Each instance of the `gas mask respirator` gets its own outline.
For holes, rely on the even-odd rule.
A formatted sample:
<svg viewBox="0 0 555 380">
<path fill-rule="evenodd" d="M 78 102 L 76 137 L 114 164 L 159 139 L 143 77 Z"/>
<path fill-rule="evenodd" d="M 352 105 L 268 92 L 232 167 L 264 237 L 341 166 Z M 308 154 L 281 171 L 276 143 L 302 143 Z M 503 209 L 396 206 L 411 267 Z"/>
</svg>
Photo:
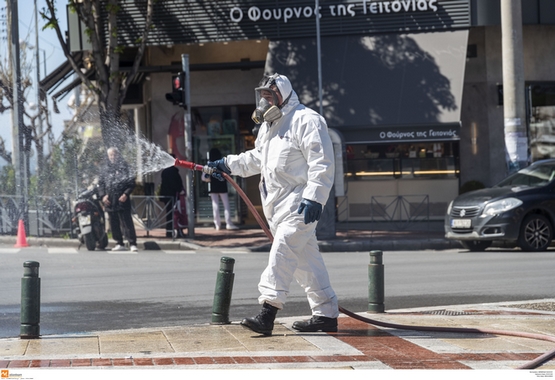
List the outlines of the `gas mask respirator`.
<svg viewBox="0 0 555 380">
<path fill-rule="evenodd" d="M 260 98 L 257 107 L 253 112 L 251 117 L 253 121 L 257 124 L 261 124 L 265 121 L 268 122 L 272 122 L 277 120 L 281 118 L 282 114 L 281 110 L 276 105 L 272 105 L 264 98 Z"/>
<path fill-rule="evenodd" d="M 269 77 L 268 77 L 261 83 L 259 87 L 255 88 L 256 103 L 256 107 L 251 117 L 256 124 L 261 124 L 265 121 L 270 123 L 275 121 L 282 117 L 282 112 L 280 106 L 279 108 L 280 100 L 277 91 L 276 79 L 279 78 L 279 74 L 275 74 Z"/>
</svg>

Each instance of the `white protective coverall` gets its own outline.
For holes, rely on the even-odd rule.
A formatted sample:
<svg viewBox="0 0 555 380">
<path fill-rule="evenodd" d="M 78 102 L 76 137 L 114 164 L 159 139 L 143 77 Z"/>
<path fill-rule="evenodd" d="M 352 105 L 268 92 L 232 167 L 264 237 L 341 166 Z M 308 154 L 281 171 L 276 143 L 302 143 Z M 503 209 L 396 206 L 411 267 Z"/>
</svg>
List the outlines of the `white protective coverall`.
<svg viewBox="0 0 555 380">
<path fill-rule="evenodd" d="M 303 215 L 296 212 L 303 198 L 325 205 L 334 179 L 334 156 L 333 147 L 324 118 L 314 111 L 301 104 L 287 77 L 281 75 L 276 80 L 276 84 L 284 100 L 291 94 L 288 102 L 282 109 L 283 116 L 272 123 L 265 122 L 261 125 L 254 149 L 237 155 L 227 155 L 226 162 L 232 174 L 244 177 L 261 174 L 260 190 L 263 210 L 274 238 L 269 257 L 268 265 L 262 274 L 259 283 L 259 304 L 266 302 L 281 310 L 285 304 L 291 282 L 294 278 L 305 290 L 313 315 L 335 318 L 339 315 L 336 295 L 330 284 L 328 273 L 319 249 L 315 231 L 317 223 L 305 224 Z"/>
</svg>

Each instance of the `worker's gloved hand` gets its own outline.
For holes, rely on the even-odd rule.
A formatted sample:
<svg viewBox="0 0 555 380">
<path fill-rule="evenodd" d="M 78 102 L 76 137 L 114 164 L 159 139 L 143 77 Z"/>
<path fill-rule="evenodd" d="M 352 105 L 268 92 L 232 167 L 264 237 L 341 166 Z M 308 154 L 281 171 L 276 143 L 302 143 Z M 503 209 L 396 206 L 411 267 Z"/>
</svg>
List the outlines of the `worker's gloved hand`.
<svg viewBox="0 0 555 380">
<path fill-rule="evenodd" d="M 321 216 L 322 210 L 322 206 L 320 203 L 306 199 L 303 199 L 300 204 L 298 208 L 298 214 L 302 214 L 304 211 L 304 219 L 305 225 L 319 220 Z"/>
<path fill-rule="evenodd" d="M 221 172 L 224 172 L 228 174 L 232 174 L 226 163 L 225 158 L 223 158 L 215 161 L 209 161 L 207 162 L 207 166 L 214 168 Z M 220 173 L 215 171 L 212 175 L 215 178 L 221 181 L 225 181 L 223 177 Z"/>
</svg>

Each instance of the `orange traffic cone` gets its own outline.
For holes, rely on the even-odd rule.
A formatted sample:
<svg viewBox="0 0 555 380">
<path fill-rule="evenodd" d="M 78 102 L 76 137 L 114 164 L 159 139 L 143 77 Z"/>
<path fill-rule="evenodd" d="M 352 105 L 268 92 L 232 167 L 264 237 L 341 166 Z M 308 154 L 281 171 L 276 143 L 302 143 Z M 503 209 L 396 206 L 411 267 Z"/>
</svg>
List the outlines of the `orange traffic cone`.
<svg viewBox="0 0 555 380">
<path fill-rule="evenodd" d="M 29 247 L 29 246 L 26 239 L 26 235 L 25 228 L 23 220 L 19 220 L 18 228 L 17 241 L 14 247 L 17 248 Z"/>
</svg>

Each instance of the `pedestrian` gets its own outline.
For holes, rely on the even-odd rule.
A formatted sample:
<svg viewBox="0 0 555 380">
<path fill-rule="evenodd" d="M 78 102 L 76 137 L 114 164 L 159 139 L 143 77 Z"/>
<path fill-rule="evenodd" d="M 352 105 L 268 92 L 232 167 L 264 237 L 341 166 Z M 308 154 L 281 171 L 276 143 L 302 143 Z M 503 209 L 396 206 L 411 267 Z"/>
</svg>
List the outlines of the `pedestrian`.
<svg viewBox="0 0 555 380">
<path fill-rule="evenodd" d="M 219 204 L 219 200 L 221 199 L 224 209 L 224 217 L 227 230 L 237 230 L 238 228 L 233 222 L 232 223 L 228 192 L 228 186 L 226 181 L 221 181 L 213 177 L 209 177 L 209 193 L 212 201 L 213 219 L 216 231 L 221 229 L 221 220 Z M 209 161 L 216 161 L 222 158 L 220 150 L 216 148 L 212 148 L 209 153 Z"/>
<path fill-rule="evenodd" d="M 166 217 L 166 237 L 173 237 L 174 227 L 176 231 L 176 236 L 180 237 L 184 237 L 182 229 L 173 225 L 174 207 L 178 199 L 179 195 L 184 189 L 183 183 L 178 168 L 174 165 L 163 170 L 161 173 L 160 199 L 165 205 L 164 210 Z M 169 154 L 175 159 L 175 154 Z"/>
<path fill-rule="evenodd" d="M 262 123 L 253 149 L 236 155 L 230 155 L 207 164 L 223 172 L 244 177 L 260 174 L 260 190 L 263 209 L 274 239 L 270 251 L 268 264 L 261 276 L 258 287 L 260 294 L 258 301 L 262 306 L 261 312 L 254 317 L 242 319 L 241 324 L 255 332 L 271 336 L 277 311 L 284 307 L 291 282 L 294 278 L 305 291 L 312 311 L 312 319 L 295 322 L 292 327 L 298 331 L 307 332 L 323 331 L 328 332 L 337 331 L 338 304 L 336 295 L 330 283 L 329 276 L 318 246 L 315 230 L 334 180 L 334 156 L 333 147 L 324 117 L 301 104 L 287 76 L 277 74 L 265 76 L 255 90 L 257 107 L 252 116 L 255 123 Z M 217 171 L 213 176 L 223 179 Z"/>
<path fill-rule="evenodd" d="M 112 238 L 117 242 L 112 251 L 123 251 L 127 250 L 123 242 L 123 234 L 128 241 L 131 251 L 137 252 L 136 234 L 131 212 L 131 205 L 130 196 L 135 186 L 135 178 L 131 172 L 129 165 L 123 158 L 117 147 L 110 147 L 107 151 L 108 160 L 106 166 L 102 172 L 99 183 L 99 194 L 105 210 L 108 214 Z"/>
</svg>

